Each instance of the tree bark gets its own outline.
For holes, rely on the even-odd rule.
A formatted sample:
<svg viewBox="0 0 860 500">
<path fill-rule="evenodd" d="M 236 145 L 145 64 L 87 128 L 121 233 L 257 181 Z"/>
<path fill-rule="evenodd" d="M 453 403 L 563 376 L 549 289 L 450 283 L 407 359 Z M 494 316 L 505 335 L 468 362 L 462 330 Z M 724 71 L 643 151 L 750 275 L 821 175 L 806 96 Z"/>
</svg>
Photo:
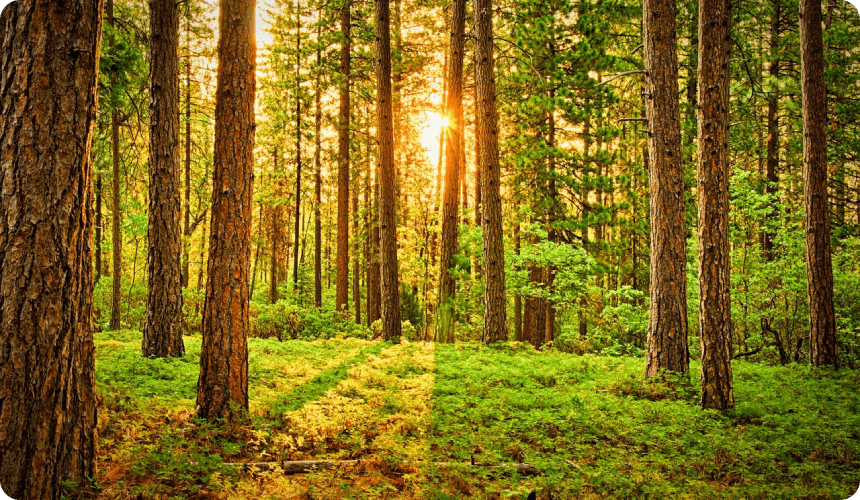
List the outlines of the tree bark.
<svg viewBox="0 0 860 500">
<path fill-rule="evenodd" d="M 296 48 L 296 70 L 295 74 L 296 80 L 296 174 L 295 197 L 295 211 L 293 265 L 293 294 L 296 295 L 299 281 L 299 247 L 301 196 L 301 175 L 302 169 L 301 146 L 302 129 L 301 122 L 301 82 L 300 78 L 301 60 L 301 17 L 300 0 L 296 0 L 296 17 L 297 25 Z"/>
<path fill-rule="evenodd" d="M 210 421 L 220 418 L 231 420 L 235 414 L 248 410 L 248 362 L 247 339 L 249 324 L 249 302 L 248 275 L 250 262 L 251 212 L 253 182 L 255 117 L 254 113 L 256 45 L 254 40 L 255 0 L 221 0 L 219 6 L 218 70 L 216 96 L 214 166 L 211 228 L 207 284 L 203 316 L 201 357 L 196 410 L 197 415 Z"/>
<path fill-rule="evenodd" d="M 463 113 L 462 100 L 463 78 L 463 62 L 465 42 L 465 22 L 466 0 L 454 0 L 451 13 L 451 25 L 450 52 L 447 81 L 448 89 L 446 108 L 449 123 L 446 129 L 445 173 L 442 209 L 443 213 L 441 241 L 439 303 L 436 342 L 454 343 L 454 307 L 453 300 L 456 289 L 456 281 L 449 271 L 455 267 L 454 256 L 457 250 L 460 174 L 462 168 L 461 143 L 463 131 Z"/>
<path fill-rule="evenodd" d="M 702 395 L 701 403 L 704 408 L 726 409 L 734 407 L 731 363 L 732 333 L 730 298 L 730 273 L 728 175 L 729 72 L 731 20 L 729 0 L 699 0 L 699 55 L 698 78 L 699 85 L 698 134 L 698 224 L 699 290 L 699 330 L 701 339 L 702 377 L 701 381 Z"/>
<path fill-rule="evenodd" d="M 650 228 L 651 240 L 649 325 L 647 343 L 646 377 L 652 377 L 662 371 L 687 372 L 690 366 L 687 341 L 686 266 L 686 250 L 685 191 L 679 104 L 676 20 L 676 0 L 643 0 L 643 33 L 645 68 L 646 116 L 650 133 L 648 137 L 649 157 L 651 161 L 650 178 Z"/>
<path fill-rule="evenodd" d="M 148 252 L 147 256 L 148 278 L 147 310 L 142 341 L 142 355 L 149 357 L 181 357 L 184 353 L 184 345 L 182 337 L 183 303 L 181 279 L 182 273 L 182 258 L 181 203 L 180 199 L 181 179 L 179 160 L 179 12 L 175 0 L 150 0 L 150 107 Z"/>
<path fill-rule="evenodd" d="M 776 203 L 779 179 L 777 171 L 779 164 L 779 147 L 780 137 L 778 107 L 779 97 L 779 91 L 778 86 L 774 84 L 768 97 L 768 109 L 766 167 L 766 191 L 769 201 L 769 207 L 766 219 L 767 225 L 762 233 L 762 248 L 764 259 L 769 262 L 774 261 L 773 242 L 773 235 L 770 228 L 775 224 L 778 211 L 773 207 Z M 779 56 L 779 41 L 781 6 L 781 0 L 773 0 L 773 11 L 771 20 L 770 49 L 771 59 L 769 69 L 769 73 L 772 78 L 778 78 L 780 62 Z"/>
<path fill-rule="evenodd" d="M 388 0 L 375 0 L 376 62 L 375 66 L 377 85 L 377 127 L 380 181 L 380 200 L 379 215 L 380 237 L 381 291 L 381 311 L 383 339 L 399 342 L 401 334 L 401 327 L 397 246 L 395 184 L 391 90 L 390 10 Z"/>
<path fill-rule="evenodd" d="M 322 92 L 321 87 L 322 69 L 321 60 L 322 46 L 318 44 L 317 53 L 317 63 L 318 73 L 316 79 L 315 97 L 316 101 L 315 108 L 315 182 L 314 223 L 314 300 L 316 308 L 322 308 L 322 257 L 321 200 L 322 186 L 321 163 L 321 126 L 322 120 L 321 97 Z M 318 24 L 317 39 L 321 39 L 321 24 Z"/>
<path fill-rule="evenodd" d="M 370 256 L 368 264 L 368 322 L 370 326 L 377 320 L 381 319 L 381 273 L 379 249 L 380 238 L 379 221 L 379 205 L 380 191 L 379 186 L 380 180 L 378 162 L 374 165 L 373 207 L 370 219 L 372 226 L 370 230 L 370 239 L 369 243 L 370 251 Z"/>
<path fill-rule="evenodd" d="M 279 280 L 278 276 L 280 267 L 279 259 L 281 247 L 280 237 L 281 235 L 281 220 L 283 211 L 281 204 L 270 208 L 271 220 L 271 239 L 272 245 L 270 257 L 269 303 L 274 304 L 279 300 L 279 289 L 278 291 Z M 277 147 L 273 151 L 273 172 L 272 177 L 280 188 L 281 176 L 279 172 L 278 163 L 279 157 Z"/>
<path fill-rule="evenodd" d="M 500 188 L 500 166 L 498 146 L 498 120 L 496 106 L 496 89 L 494 73 L 492 0 L 474 0 L 476 48 L 476 97 L 479 101 L 476 133 L 479 138 L 482 165 L 480 166 L 483 208 L 482 236 L 483 240 L 484 264 L 483 270 L 485 279 L 483 342 L 490 343 L 507 340 L 504 253 Z"/>
<path fill-rule="evenodd" d="M 109 330 L 113 331 L 121 329 L 122 265 L 122 211 L 120 203 L 121 176 L 120 167 L 119 138 L 119 113 L 115 101 L 111 106 L 111 136 L 112 180 L 112 275 L 111 312 L 109 326 Z M 109 25 L 114 26 L 113 5 L 113 0 L 105 0 L 105 16 Z M 110 88 L 116 87 L 116 74 L 110 73 Z M 107 43 L 113 48 L 114 42 L 112 35 Z"/>
<path fill-rule="evenodd" d="M 360 249 L 359 216 L 360 212 L 359 199 L 359 180 L 361 176 L 360 167 L 361 163 L 360 159 L 361 155 L 359 145 L 359 159 L 356 163 L 356 171 L 353 177 L 352 196 L 352 204 L 353 208 L 352 215 L 353 231 L 352 229 L 353 252 L 353 295 L 354 317 L 356 324 L 361 324 L 361 294 L 360 271 Z"/>
<path fill-rule="evenodd" d="M 815 366 L 830 365 L 838 368 L 837 342 L 834 305 L 827 180 L 826 131 L 827 121 L 826 90 L 824 78 L 824 66 L 821 3 L 811 0 L 800 0 L 801 69 L 803 125 L 804 230 L 806 237 L 807 292 L 809 303 L 810 351 L 810 364 Z"/>
<path fill-rule="evenodd" d="M 183 239 L 182 287 L 189 287 L 191 231 L 190 227 L 191 195 L 191 149 L 192 145 L 191 132 L 191 99 L 192 95 L 191 82 L 191 48 L 190 39 L 191 33 L 190 22 L 190 11 L 186 18 L 186 45 L 187 45 L 185 82 L 186 86 L 185 119 L 185 142 L 184 146 L 185 164 L 184 204 Z"/>
<path fill-rule="evenodd" d="M 3 198 L 0 210 L 0 333 L 4 345 L 0 351 L 0 483 L 6 495 L 19 499 L 60 499 L 62 492 L 61 481 L 69 480 L 85 484 L 95 473 L 97 401 L 95 392 L 93 339 L 92 335 L 93 291 L 93 168 L 91 151 L 97 106 L 97 78 L 102 27 L 101 1 L 79 0 L 62 3 L 40 0 L 19 0 L 4 9 L 3 23 L 16 28 L 6 31 L 0 61 L 0 187 Z"/>
<path fill-rule="evenodd" d="M 336 264 L 337 270 L 336 297 L 336 310 L 341 311 L 347 311 L 349 276 L 349 197 L 350 167 L 349 154 L 350 102 L 349 86 L 351 59 L 350 55 L 351 39 L 351 0 L 344 0 L 340 15 L 341 35 L 340 71 L 342 80 L 340 84 L 340 110 L 338 126 L 338 142 L 339 146 L 338 163 L 337 246 Z"/>
</svg>

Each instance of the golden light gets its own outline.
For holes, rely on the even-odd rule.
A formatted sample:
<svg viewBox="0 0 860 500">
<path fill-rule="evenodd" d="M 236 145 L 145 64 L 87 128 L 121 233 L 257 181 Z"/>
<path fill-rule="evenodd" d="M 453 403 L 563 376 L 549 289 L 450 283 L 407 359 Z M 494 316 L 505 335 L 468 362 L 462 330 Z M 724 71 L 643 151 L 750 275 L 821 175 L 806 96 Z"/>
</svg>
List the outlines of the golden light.
<svg viewBox="0 0 860 500">
<path fill-rule="evenodd" d="M 449 119 L 437 112 L 423 112 L 423 123 L 419 125 L 420 135 L 420 142 L 431 165 L 435 165 L 438 161 L 440 132 L 449 125 Z"/>
</svg>

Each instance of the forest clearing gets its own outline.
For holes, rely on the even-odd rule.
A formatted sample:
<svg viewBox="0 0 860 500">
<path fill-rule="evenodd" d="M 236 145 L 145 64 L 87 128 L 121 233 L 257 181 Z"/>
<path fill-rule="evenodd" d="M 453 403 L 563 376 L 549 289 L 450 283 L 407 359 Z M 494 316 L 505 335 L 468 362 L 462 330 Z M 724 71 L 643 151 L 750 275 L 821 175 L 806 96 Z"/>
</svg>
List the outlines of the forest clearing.
<svg viewBox="0 0 860 500">
<path fill-rule="evenodd" d="M 140 333 L 124 331 L 96 335 L 98 389 L 100 396 L 100 498 L 178 498 L 526 498 L 533 490 L 539 498 L 657 497 L 661 498 L 849 498 L 860 481 L 860 377 L 857 372 L 823 373 L 801 366 L 769 367 L 743 362 L 735 364 L 736 395 L 743 403 L 727 414 L 699 409 L 696 381 L 647 385 L 642 379 L 643 359 L 543 352 L 515 342 L 491 348 L 477 344 L 385 343 L 348 338 L 310 341 L 251 340 L 250 419 L 224 429 L 193 419 L 200 339 L 186 336 L 187 355 L 172 359 L 148 359 L 138 356 Z M 252 470 L 231 464 L 321 460 L 360 460 L 356 465 L 290 476 L 276 469 Z M 539 472 L 535 476 L 471 466 L 472 461 L 487 464 L 529 463 Z M 460 466 L 435 466 L 438 461 Z"/>
</svg>

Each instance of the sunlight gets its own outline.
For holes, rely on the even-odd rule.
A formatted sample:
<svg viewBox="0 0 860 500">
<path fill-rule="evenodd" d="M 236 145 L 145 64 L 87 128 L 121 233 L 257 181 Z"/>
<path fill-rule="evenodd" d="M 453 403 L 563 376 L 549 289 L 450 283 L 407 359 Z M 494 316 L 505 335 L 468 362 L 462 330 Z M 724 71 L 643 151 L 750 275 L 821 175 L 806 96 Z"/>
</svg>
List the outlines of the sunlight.
<svg viewBox="0 0 860 500">
<path fill-rule="evenodd" d="M 448 126 L 449 119 L 437 112 L 427 112 L 425 111 L 423 115 L 423 123 L 419 124 L 420 136 L 420 143 L 425 150 L 425 154 L 430 164 L 435 166 L 438 161 L 439 149 L 439 135 L 441 130 Z"/>
</svg>

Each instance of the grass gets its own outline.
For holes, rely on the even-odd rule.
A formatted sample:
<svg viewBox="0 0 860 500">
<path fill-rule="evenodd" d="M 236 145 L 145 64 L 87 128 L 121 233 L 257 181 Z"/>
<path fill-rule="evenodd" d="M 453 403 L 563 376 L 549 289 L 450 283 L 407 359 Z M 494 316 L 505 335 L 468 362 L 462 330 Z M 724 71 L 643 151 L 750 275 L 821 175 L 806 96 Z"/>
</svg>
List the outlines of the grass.
<svg viewBox="0 0 860 500">
<path fill-rule="evenodd" d="M 96 335 L 97 381 L 102 403 L 99 412 L 101 498 L 193 498 L 525 498 L 533 490 L 539 498 L 848 498 L 860 483 L 860 373 L 844 370 L 834 372 L 801 366 L 769 367 L 740 361 L 733 363 L 737 408 L 729 412 L 703 411 L 698 406 L 698 365 L 693 364 L 690 378 L 651 383 L 643 382 L 644 360 L 636 358 L 583 356 L 538 351 L 516 343 L 489 348 L 471 344 L 440 345 L 409 343 L 398 345 L 351 339 L 308 341 L 249 340 L 251 413 L 246 423 L 217 427 L 193 418 L 200 338 L 186 337 L 186 356 L 169 361 L 139 357 L 140 333 L 116 332 Z M 360 459 L 358 467 L 293 476 L 274 471 L 247 471 L 225 463 L 320 459 Z M 542 471 L 538 477 L 526 477 L 478 467 L 435 467 L 436 462 L 472 462 L 492 463 L 530 462 Z"/>
</svg>

